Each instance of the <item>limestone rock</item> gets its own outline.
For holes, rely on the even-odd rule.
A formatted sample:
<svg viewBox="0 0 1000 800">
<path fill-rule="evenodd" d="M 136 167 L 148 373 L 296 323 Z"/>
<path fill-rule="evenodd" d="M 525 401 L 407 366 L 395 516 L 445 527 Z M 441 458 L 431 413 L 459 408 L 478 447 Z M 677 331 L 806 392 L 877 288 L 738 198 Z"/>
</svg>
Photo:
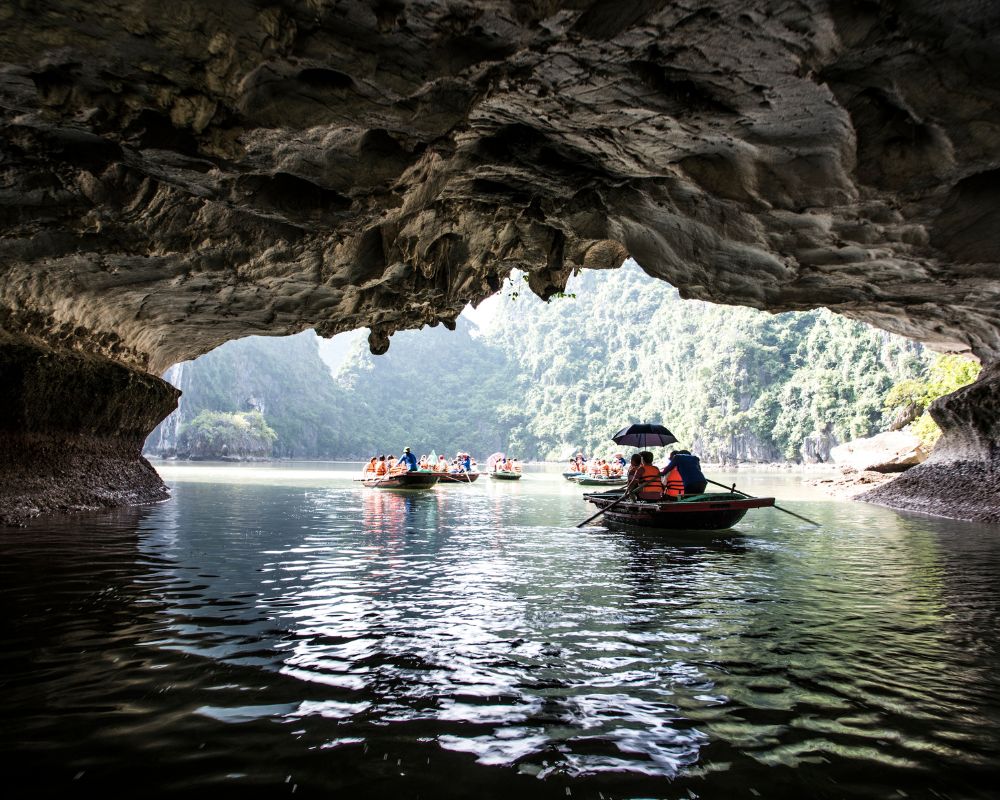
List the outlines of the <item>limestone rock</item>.
<svg viewBox="0 0 1000 800">
<path fill-rule="evenodd" d="M 938 515 L 1000 524 L 1000 363 L 982 370 L 976 382 L 936 401 L 928 409 L 943 432 L 929 459 L 891 483 L 862 495 L 861 499 L 894 507 Z"/>
<path fill-rule="evenodd" d="M 313 326 L 322 336 L 368 326 L 372 351 L 384 353 L 397 329 L 453 323 L 463 306 L 496 292 L 511 268 L 525 269 L 531 289 L 545 298 L 560 290 L 576 268 L 615 268 L 630 253 L 651 276 L 676 284 L 683 296 L 781 311 L 825 307 L 946 350 L 973 353 L 988 364 L 1000 360 L 1000 6 L 919 0 L 877 4 L 716 0 L 700 3 L 522 0 L 350 0 L 123 3 L 112 0 L 56 0 L 0 6 L 0 328 L 23 343 L 103 357 L 155 373 L 241 335 L 294 333 Z"/>
<path fill-rule="evenodd" d="M 901 472 L 926 460 L 929 452 L 916 436 L 904 431 L 888 431 L 871 437 L 854 440 L 832 448 L 830 455 L 839 466 L 857 471 L 894 472 Z"/>
<path fill-rule="evenodd" d="M 630 253 L 646 271 L 679 287 L 684 296 L 778 310 L 826 307 L 945 349 L 971 351 L 989 362 L 999 357 L 1000 171 L 1000 10 L 989 4 L 911 2 L 862 5 L 722 0 L 698 3 L 421 0 L 373 3 L 351 0 L 264 4 L 249 0 L 128 5 L 110 0 L 56 0 L 43 4 L 7 4 L 0 12 L 0 326 L 158 372 L 250 332 L 284 334 L 315 326 L 324 335 L 368 325 L 374 351 L 384 351 L 394 330 L 453 321 L 464 305 L 493 293 L 514 266 L 528 270 L 530 287 L 544 297 L 561 289 L 573 268 L 614 268 Z"/>
</svg>

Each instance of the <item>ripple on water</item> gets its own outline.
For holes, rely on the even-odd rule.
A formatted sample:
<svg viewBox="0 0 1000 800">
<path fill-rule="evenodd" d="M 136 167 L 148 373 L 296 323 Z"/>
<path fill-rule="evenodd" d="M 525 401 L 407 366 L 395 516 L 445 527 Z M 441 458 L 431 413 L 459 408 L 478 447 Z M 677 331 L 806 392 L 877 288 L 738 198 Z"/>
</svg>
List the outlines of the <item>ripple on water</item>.
<svg viewBox="0 0 1000 800">
<path fill-rule="evenodd" d="M 878 509 L 849 505 L 817 533 L 769 516 L 713 543 L 676 546 L 656 536 L 568 528 L 580 516 L 576 498 L 524 496 L 524 504 L 498 503 L 494 487 L 460 497 L 443 492 L 414 496 L 270 486 L 238 490 L 182 485 L 171 503 L 120 516 L 90 517 L 4 536 L 0 569 L 7 634 L 3 656 L 7 713 L 19 726 L 0 742 L 28 764 L 56 755 L 71 771 L 122 770 L 122 754 L 155 751 L 164 765 L 163 792 L 218 781 L 267 785 L 286 776 L 239 754 L 261 746 L 302 766 L 301 785 L 328 785 L 330 770 L 310 754 L 322 753 L 384 787 L 395 761 L 443 793 L 479 782 L 477 769 L 501 769 L 505 780 L 542 779 L 538 786 L 626 789 L 635 796 L 729 795 L 756 786 L 763 796 L 798 797 L 803 785 L 840 786 L 844 796 L 887 796 L 903 787 L 913 797 L 931 790 L 954 797 L 986 797 L 986 778 L 1000 757 L 1000 688 L 996 636 L 1000 546 L 973 527 L 901 518 Z"/>
</svg>

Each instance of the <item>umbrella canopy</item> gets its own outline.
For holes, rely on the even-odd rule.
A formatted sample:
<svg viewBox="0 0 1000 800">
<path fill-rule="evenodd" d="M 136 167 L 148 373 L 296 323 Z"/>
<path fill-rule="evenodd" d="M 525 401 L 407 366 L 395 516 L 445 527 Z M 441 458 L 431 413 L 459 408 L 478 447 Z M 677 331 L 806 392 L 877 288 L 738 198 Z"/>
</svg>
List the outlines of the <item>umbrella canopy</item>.
<svg viewBox="0 0 1000 800">
<path fill-rule="evenodd" d="M 627 426 L 615 434 L 611 439 L 617 444 L 642 448 L 654 446 L 665 446 L 677 442 L 677 438 L 664 426 L 656 424 L 643 424 L 638 423 Z"/>
<path fill-rule="evenodd" d="M 495 465 L 499 462 L 505 460 L 505 454 L 501 452 L 497 452 L 490 455 L 487 460 L 487 468 L 492 470 Z"/>
</svg>

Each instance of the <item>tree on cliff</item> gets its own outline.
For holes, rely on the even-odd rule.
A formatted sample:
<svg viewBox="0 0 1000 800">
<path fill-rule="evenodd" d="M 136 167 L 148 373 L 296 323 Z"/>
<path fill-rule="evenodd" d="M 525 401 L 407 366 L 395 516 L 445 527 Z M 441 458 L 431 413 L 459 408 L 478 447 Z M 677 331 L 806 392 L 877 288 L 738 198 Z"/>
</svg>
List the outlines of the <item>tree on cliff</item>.
<svg viewBox="0 0 1000 800">
<path fill-rule="evenodd" d="M 274 430 L 268 426 L 260 411 L 232 413 L 206 411 L 201 412 L 181 430 L 178 452 L 190 458 L 205 459 L 233 458 L 238 459 L 270 457 L 272 448 L 278 437 Z"/>
</svg>

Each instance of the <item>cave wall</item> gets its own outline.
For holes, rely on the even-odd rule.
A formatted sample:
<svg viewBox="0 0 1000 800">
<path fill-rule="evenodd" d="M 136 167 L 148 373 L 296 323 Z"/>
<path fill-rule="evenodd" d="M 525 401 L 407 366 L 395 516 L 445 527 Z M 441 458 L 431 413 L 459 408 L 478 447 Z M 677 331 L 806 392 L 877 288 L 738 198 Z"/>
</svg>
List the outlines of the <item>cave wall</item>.
<svg viewBox="0 0 1000 800">
<path fill-rule="evenodd" d="M 694 5 L 658 0 L 278 0 L 176 0 L 170 4 L 116 0 L 44 0 L 0 5 L 0 329 L 17 342 L 95 357 L 154 373 L 247 334 L 289 334 L 314 326 L 323 335 L 369 326 L 371 350 L 383 353 L 394 330 L 453 323 L 465 304 L 489 296 L 513 268 L 527 270 L 532 290 L 549 297 L 575 268 L 616 268 L 630 253 L 651 276 L 671 282 L 687 297 L 782 311 L 824 307 L 953 352 L 970 352 L 988 364 L 1000 360 L 1000 6 L 991 3 L 714 0 Z"/>
<path fill-rule="evenodd" d="M 32 343 L 0 332 L 0 475 L 0 525 L 17 524 L 36 514 L 88 510 L 164 500 L 169 494 L 157 473 L 140 454 L 146 435 L 177 406 L 178 390 L 156 377 L 107 359 L 77 352 L 54 349 L 42 343 Z"/>
</svg>

